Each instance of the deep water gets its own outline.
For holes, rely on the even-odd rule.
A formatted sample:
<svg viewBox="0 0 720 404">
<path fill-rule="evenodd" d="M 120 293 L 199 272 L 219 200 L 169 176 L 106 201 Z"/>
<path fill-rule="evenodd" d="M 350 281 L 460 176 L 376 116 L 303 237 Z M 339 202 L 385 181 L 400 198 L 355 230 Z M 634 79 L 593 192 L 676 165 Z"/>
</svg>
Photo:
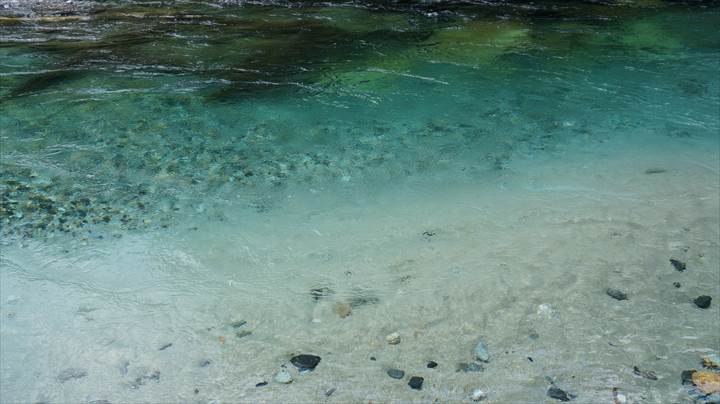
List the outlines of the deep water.
<svg viewBox="0 0 720 404">
<path fill-rule="evenodd" d="M 607 2 L 484 2 L 480 4 L 257 4 L 202 2 L 84 2 L 51 10 L 5 8 L 0 15 L 0 211 L 2 258 L 2 374 L 0 400 L 66 402 L 110 398 L 115 402 L 132 390 L 136 401 L 314 400 L 338 386 L 337 400 L 467 400 L 469 387 L 450 386 L 458 353 L 471 350 L 480 327 L 494 349 L 517 334 L 541 327 L 522 316 L 545 316 L 544 304 L 580 303 L 586 292 L 620 284 L 637 287 L 630 299 L 653 310 L 611 314 L 602 326 L 583 325 L 584 314 L 572 310 L 547 332 L 554 348 L 534 348 L 537 355 L 552 351 L 558 361 L 535 373 L 509 364 L 506 374 L 481 379 L 500 401 L 535 402 L 544 398 L 547 374 L 561 367 L 566 383 L 591 365 L 597 370 L 574 389 L 582 403 L 608 399 L 610 389 L 633 379 L 631 362 L 617 377 L 618 359 L 592 350 L 583 356 L 572 350 L 612 334 L 617 347 L 639 334 L 643 342 L 622 353 L 625 357 L 641 351 L 669 360 L 666 375 L 659 385 L 634 385 L 636 400 L 688 399 L 677 380 L 681 368 L 699 359 L 686 353 L 718 352 L 717 304 L 701 319 L 688 302 L 691 294 L 709 293 L 719 300 L 717 191 L 720 121 L 720 9 L 715 3 L 650 0 Z M 404 329 L 402 347 L 412 343 L 410 334 L 427 350 L 459 333 L 468 347 L 444 351 L 453 367 L 442 387 L 427 380 L 421 397 L 375 388 L 362 367 L 335 369 L 352 387 L 321 373 L 333 360 L 324 354 L 317 371 L 323 388 L 295 381 L 296 392 L 255 389 L 255 383 L 269 379 L 291 352 L 339 348 L 366 331 L 384 346 L 384 334 Z M 25 335 L 56 342 L 57 330 L 69 324 L 78 329 L 62 337 L 82 340 L 66 351 L 90 375 L 58 383 L 58 375 L 71 360 L 60 349 L 32 354 Z M 231 355 L 216 351 L 220 324 L 235 321 L 239 311 L 257 328 L 247 336 L 251 347 L 236 347 Z M 696 270 L 687 296 L 670 298 L 657 292 L 671 283 L 670 256 L 689 260 Z M 473 294 L 473 283 L 498 300 L 518 301 L 517 312 L 506 313 L 507 328 L 491 314 L 503 310 Z M 168 362 L 142 355 L 177 338 L 185 338 L 185 351 Z M 212 357 L 222 370 L 205 383 L 183 359 Z M 351 352 L 364 361 L 381 347 L 363 339 Z M 410 357 L 422 363 L 438 356 L 393 355 L 393 366 Z M 318 289 L 337 306 L 318 309 Z M 232 368 L 239 356 L 259 358 L 246 367 Z M 520 351 L 535 343 L 525 339 L 504 348 Z M 701 346 L 678 348 L 689 334 Z M 669 329 L 680 317 L 689 322 L 684 330 Z M 577 332 L 568 342 L 558 332 L 567 327 Z M 667 314 L 682 301 L 688 312 Z M 593 308 L 609 304 L 603 291 Z M 187 365 L 193 372 L 165 376 Z M 480 310 L 462 306 L 478 298 Z M 431 263 L 450 268 L 439 276 Z M 646 271 L 662 266 L 669 276 Z M 228 374 L 243 381 L 228 386 Z M 316 331 L 328 322 L 337 328 Z M 346 341 L 327 340 L 334 333 Z"/>
</svg>

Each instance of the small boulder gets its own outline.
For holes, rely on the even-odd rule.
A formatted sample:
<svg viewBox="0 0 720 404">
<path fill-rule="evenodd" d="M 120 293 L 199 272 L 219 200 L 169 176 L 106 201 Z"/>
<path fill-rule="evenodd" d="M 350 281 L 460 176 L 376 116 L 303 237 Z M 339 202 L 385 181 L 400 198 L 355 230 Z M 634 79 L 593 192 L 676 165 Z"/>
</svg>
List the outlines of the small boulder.
<svg viewBox="0 0 720 404">
<path fill-rule="evenodd" d="M 706 295 L 702 295 L 698 297 L 693 301 L 696 306 L 702 309 L 706 309 L 710 307 L 712 299 L 710 296 Z"/>
<path fill-rule="evenodd" d="M 316 366 L 320 363 L 321 359 L 319 356 L 313 355 L 304 354 L 300 354 L 295 356 L 290 359 L 291 363 L 295 366 L 301 371 L 308 370 L 314 370 Z"/>
<path fill-rule="evenodd" d="M 291 374 L 284 368 L 275 374 L 274 379 L 277 382 L 283 384 L 287 384 L 291 383 L 293 380 Z"/>
<path fill-rule="evenodd" d="M 574 398 L 574 396 L 555 386 L 550 386 L 547 392 L 547 396 L 554 399 L 565 402 L 570 401 Z"/>
<path fill-rule="evenodd" d="M 623 300 L 627 300 L 627 294 L 617 289 L 611 288 L 606 289 L 606 294 L 614 299 L 622 301 Z"/>
<path fill-rule="evenodd" d="M 388 369 L 387 372 L 388 376 L 395 379 L 402 379 L 404 376 L 405 372 L 401 370 L 392 368 L 393 369 Z"/>
<path fill-rule="evenodd" d="M 392 345 L 396 345 L 400 343 L 402 341 L 398 332 L 394 332 L 386 336 L 386 340 L 388 344 Z"/>
<path fill-rule="evenodd" d="M 424 378 L 417 376 L 412 376 L 407 384 L 413 389 L 417 390 L 421 390 L 424 380 Z"/>
<path fill-rule="evenodd" d="M 490 356 L 487 347 L 481 339 L 476 345 L 473 351 L 475 358 L 483 362 L 488 362 L 490 358 Z"/>
</svg>

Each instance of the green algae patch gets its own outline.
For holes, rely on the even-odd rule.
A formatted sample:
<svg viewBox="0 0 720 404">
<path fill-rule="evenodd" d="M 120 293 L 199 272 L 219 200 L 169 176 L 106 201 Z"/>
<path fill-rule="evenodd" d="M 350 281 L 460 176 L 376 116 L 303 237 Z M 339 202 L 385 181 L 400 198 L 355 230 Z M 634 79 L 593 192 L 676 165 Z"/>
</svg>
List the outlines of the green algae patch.
<svg viewBox="0 0 720 404">
<path fill-rule="evenodd" d="M 431 62 L 440 62 L 474 66 L 492 63 L 500 56 L 517 48 L 521 48 L 528 42 L 529 34 L 529 29 L 520 22 L 510 21 L 487 21 L 479 20 L 460 25 L 442 28 L 436 31 L 424 42 L 417 47 L 418 57 Z"/>
</svg>

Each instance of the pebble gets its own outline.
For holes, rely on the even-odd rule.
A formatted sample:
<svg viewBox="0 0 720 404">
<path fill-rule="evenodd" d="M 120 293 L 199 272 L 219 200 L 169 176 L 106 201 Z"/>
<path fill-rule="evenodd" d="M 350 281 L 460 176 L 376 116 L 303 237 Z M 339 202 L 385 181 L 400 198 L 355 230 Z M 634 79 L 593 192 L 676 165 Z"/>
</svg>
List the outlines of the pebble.
<svg viewBox="0 0 720 404">
<path fill-rule="evenodd" d="M 716 368 L 720 367 L 720 355 L 716 354 L 710 354 L 702 358 L 703 362 L 703 366 L 707 368 Z"/>
<path fill-rule="evenodd" d="M 212 362 L 211 360 L 207 359 L 201 359 L 198 363 L 199 366 L 201 367 L 205 367 L 209 366 Z"/>
<path fill-rule="evenodd" d="M 295 356 L 290 359 L 291 363 L 297 367 L 300 371 L 309 370 L 313 370 L 320 363 L 321 359 L 319 356 L 306 354 L 301 354 Z"/>
<path fill-rule="evenodd" d="M 674 282 L 673 285 L 675 288 L 679 288 L 681 287 L 681 283 L 679 282 Z"/>
<path fill-rule="evenodd" d="M 421 390 L 424 380 L 424 378 L 417 376 L 412 376 L 407 384 L 413 389 L 417 390 Z"/>
<path fill-rule="evenodd" d="M 653 371 L 643 371 L 641 370 L 636 366 L 633 367 L 633 372 L 634 374 L 650 380 L 658 380 L 657 376 L 656 375 Z"/>
<path fill-rule="evenodd" d="M 334 387 L 329 389 L 324 393 L 326 397 L 330 397 L 336 391 L 336 387 L 335 389 Z"/>
<path fill-rule="evenodd" d="M 462 362 L 457 365 L 456 370 L 458 372 L 480 372 L 484 370 L 483 366 L 481 364 L 473 362 L 469 363 Z"/>
<path fill-rule="evenodd" d="M 386 340 L 388 344 L 393 345 L 399 344 L 401 341 L 401 339 L 399 333 L 395 332 L 392 333 L 386 336 Z"/>
<path fill-rule="evenodd" d="M 686 385 L 692 385 L 692 377 L 696 370 L 685 370 L 681 372 L 681 384 Z"/>
<path fill-rule="evenodd" d="M 547 392 L 547 396 L 551 398 L 559 400 L 564 402 L 569 401 L 571 401 L 574 397 L 575 396 L 569 394 L 563 390 L 555 386 L 550 386 L 550 387 Z"/>
<path fill-rule="evenodd" d="M 710 307 L 712 299 L 710 296 L 706 295 L 702 295 L 693 300 L 696 306 L 702 309 L 706 309 Z"/>
<path fill-rule="evenodd" d="M 79 379 L 87 376 L 87 370 L 80 368 L 69 368 L 62 371 L 58 374 L 57 379 L 62 383 L 66 382 L 73 379 Z"/>
<path fill-rule="evenodd" d="M 487 393 L 480 389 L 474 389 L 471 395 L 471 400 L 474 401 L 479 401 L 483 400 L 487 397 Z"/>
<path fill-rule="evenodd" d="M 404 377 L 405 373 L 404 371 L 397 369 L 391 368 L 393 369 L 388 369 L 387 372 L 388 376 L 395 379 L 401 379 Z"/>
<path fill-rule="evenodd" d="M 429 363 L 428 361 L 427 368 L 431 368 L 432 369 L 437 367 L 438 365 L 438 363 L 434 361 L 430 361 Z"/>
<path fill-rule="evenodd" d="M 672 265 L 676 270 L 681 272 L 686 270 L 686 263 L 683 262 L 675 259 L 670 259 L 670 262 Z"/>
<path fill-rule="evenodd" d="M 257 387 L 262 387 L 268 385 L 268 382 L 267 381 L 263 381 L 258 383 L 254 386 Z"/>
<path fill-rule="evenodd" d="M 490 356 L 487 347 L 484 342 L 481 340 L 479 340 L 473 351 L 474 354 L 477 359 L 483 362 L 488 362 L 490 358 Z"/>
<path fill-rule="evenodd" d="M 243 326 L 247 324 L 247 321 L 243 320 L 238 320 L 240 321 L 235 321 L 230 324 L 232 328 L 238 328 Z"/>
<path fill-rule="evenodd" d="M 275 374 L 274 379 L 274 380 L 279 383 L 286 384 L 292 383 L 293 379 L 290 373 L 285 369 L 281 369 L 280 371 Z"/>
<path fill-rule="evenodd" d="M 170 343 L 168 343 L 163 345 L 157 350 L 162 351 L 166 349 L 169 348 L 174 344 Z"/>
<path fill-rule="evenodd" d="M 244 330 L 243 331 L 237 332 L 235 334 L 237 338 L 243 338 L 252 334 L 252 331 Z"/>
<path fill-rule="evenodd" d="M 617 300 L 627 300 L 627 294 L 617 289 L 609 288 L 606 291 L 607 295 Z"/>
</svg>

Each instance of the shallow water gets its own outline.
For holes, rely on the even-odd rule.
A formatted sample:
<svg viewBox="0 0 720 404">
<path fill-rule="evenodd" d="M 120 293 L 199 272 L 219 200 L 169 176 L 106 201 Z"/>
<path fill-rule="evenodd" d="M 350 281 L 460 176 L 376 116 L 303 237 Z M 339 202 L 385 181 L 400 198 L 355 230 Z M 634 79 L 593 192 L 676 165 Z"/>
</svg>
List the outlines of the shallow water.
<svg viewBox="0 0 720 404">
<path fill-rule="evenodd" d="M 588 403 L 611 402 L 615 386 L 633 402 L 692 402 L 679 373 L 700 366 L 700 356 L 720 351 L 717 303 L 704 310 L 691 303 L 699 294 L 718 298 L 720 287 L 720 42 L 718 9 L 714 4 L 647 1 L 604 5 L 542 2 L 527 4 L 353 6 L 266 5 L 184 2 L 171 7 L 158 3 L 87 3 L 66 13 L 5 9 L 0 16 L 1 265 L 0 280 L 0 402 L 17 402 L 345 402 L 466 402 L 475 387 L 488 391 L 488 402 L 543 402 L 550 381 Z M 492 353 L 482 372 L 456 372 L 457 364 L 473 362 L 472 349 L 481 337 Z M 288 361 L 296 353 L 315 353 L 323 359 L 313 372 L 299 374 Z M 289 386 L 273 382 L 273 375 L 285 364 L 295 379 Z M 615 301 L 604 293 L 608 287 L 623 289 L 629 300 Z M 421 392 L 408 388 L 407 379 L 416 375 L 426 378 Z M 656 372 L 658 381 L 634 375 L 633 366 Z M 393 380 L 384 373 L 389 367 L 405 370 L 405 380 Z M 63 381 L 62 371 L 80 368 L 86 375 Z M 674 270 L 670 257 L 688 263 L 686 272 Z M 387 345 L 385 335 L 399 332 L 401 344 Z"/>
</svg>

